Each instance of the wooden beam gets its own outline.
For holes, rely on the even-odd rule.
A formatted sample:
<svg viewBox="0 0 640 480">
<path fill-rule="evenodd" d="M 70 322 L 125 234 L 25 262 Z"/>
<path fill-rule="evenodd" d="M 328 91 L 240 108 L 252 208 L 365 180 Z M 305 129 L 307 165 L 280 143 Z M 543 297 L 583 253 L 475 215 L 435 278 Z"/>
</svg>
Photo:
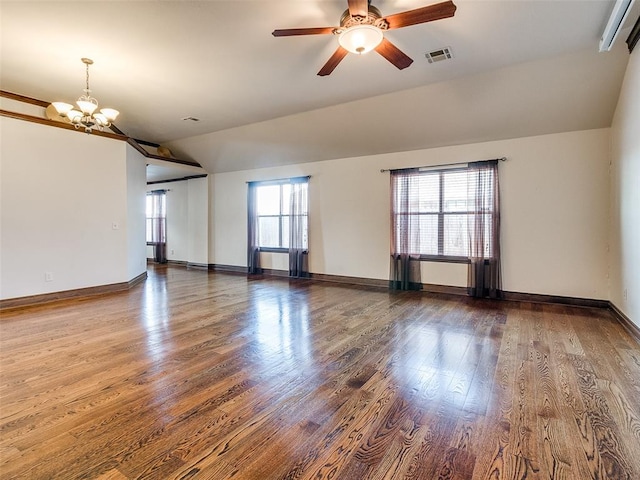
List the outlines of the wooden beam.
<svg viewBox="0 0 640 480">
<path fill-rule="evenodd" d="M 45 108 L 51 103 L 30 97 L 21 95 L 14 93 L 2 90 L 0 90 L 0 97 L 4 97 L 25 103 L 36 105 Z"/>
<path fill-rule="evenodd" d="M 202 168 L 198 162 L 173 158 L 169 158 L 152 154 L 143 148 L 141 144 L 158 148 L 159 144 L 143 140 L 130 138 L 113 123 L 109 128 L 115 133 L 96 130 L 92 130 L 90 134 L 125 141 L 133 147 L 145 157 L 174 163 Z M 71 124 L 59 122 L 52 120 L 31 115 L 0 109 L 0 115 L 25 121 L 77 131 L 85 134 L 85 132 Z M 8 98 L 14 100 L 46 108 L 50 103 L 45 101 L 22 95 L 2 90 L 0 90 L 0 97 Z"/>
<path fill-rule="evenodd" d="M 2 116 L 44 125 L 85 133 L 84 131 L 77 129 L 74 125 L 55 121 L 22 113 L 7 111 L 9 110 L 0 109 L 0 116 Z M 109 138 L 122 141 L 128 141 L 128 137 L 123 135 L 96 130 L 92 130 L 91 135 L 94 135 Z"/>
</svg>

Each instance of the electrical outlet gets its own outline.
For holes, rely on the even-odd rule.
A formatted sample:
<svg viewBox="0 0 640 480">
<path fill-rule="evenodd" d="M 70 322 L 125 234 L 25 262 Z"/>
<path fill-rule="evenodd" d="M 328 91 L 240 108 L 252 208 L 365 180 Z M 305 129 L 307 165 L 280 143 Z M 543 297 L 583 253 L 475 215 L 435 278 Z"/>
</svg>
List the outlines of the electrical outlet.
<svg viewBox="0 0 640 480">
<path fill-rule="evenodd" d="M 623 297 L 625 301 L 628 299 L 627 289 L 624 289 L 623 293 Z"/>
<path fill-rule="evenodd" d="M 171 255 L 174 255 L 174 249 L 171 249 L 170 252 Z"/>
<path fill-rule="evenodd" d="M 49 282 L 53 281 L 53 273 L 51 272 L 45 272 L 44 276 L 45 282 Z"/>
</svg>

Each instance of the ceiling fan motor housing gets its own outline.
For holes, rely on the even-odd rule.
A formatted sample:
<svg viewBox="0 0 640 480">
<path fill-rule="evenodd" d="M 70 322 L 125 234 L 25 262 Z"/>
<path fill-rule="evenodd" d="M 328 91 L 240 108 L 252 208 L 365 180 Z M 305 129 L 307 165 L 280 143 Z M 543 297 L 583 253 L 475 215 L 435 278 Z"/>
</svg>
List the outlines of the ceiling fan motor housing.
<svg viewBox="0 0 640 480">
<path fill-rule="evenodd" d="M 371 25 L 383 30 L 387 30 L 389 26 L 388 22 L 382 18 L 382 14 L 375 6 L 369 5 L 368 8 L 368 13 L 367 17 L 358 15 L 354 16 L 351 15 L 348 9 L 342 14 L 340 21 L 340 27 L 335 29 L 333 33 L 338 35 L 348 28 L 358 25 Z"/>
</svg>

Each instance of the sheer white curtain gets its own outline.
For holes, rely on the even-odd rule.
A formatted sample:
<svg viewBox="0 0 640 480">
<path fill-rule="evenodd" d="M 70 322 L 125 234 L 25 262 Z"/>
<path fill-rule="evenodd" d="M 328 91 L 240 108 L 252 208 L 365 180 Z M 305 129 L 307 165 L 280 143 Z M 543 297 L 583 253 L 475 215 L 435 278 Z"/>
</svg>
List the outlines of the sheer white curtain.
<svg viewBox="0 0 640 480">
<path fill-rule="evenodd" d="M 468 194 L 469 204 L 474 207 L 472 214 L 468 216 L 469 246 L 470 244 L 468 276 L 468 292 L 470 296 L 481 297 L 499 298 L 501 294 L 500 232 L 500 206 L 498 164 L 497 160 L 470 163 L 468 171 Z"/>
<path fill-rule="evenodd" d="M 415 180 L 419 172 L 414 169 L 405 169 L 390 171 L 391 191 L 391 226 L 390 245 L 391 249 L 390 270 L 390 288 L 400 290 L 418 290 L 422 288 L 420 269 L 420 255 L 418 251 L 412 251 L 419 244 L 420 232 L 420 218 L 418 214 L 417 189 Z"/>
<path fill-rule="evenodd" d="M 257 188 L 260 183 L 254 182 L 250 182 L 248 185 L 248 195 L 247 199 L 248 209 L 248 226 L 247 230 L 248 234 L 247 249 L 247 256 L 248 274 L 259 274 L 263 272 L 260 266 L 260 254 L 258 225 L 257 206 Z"/>
<path fill-rule="evenodd" d="M 153 246 L 154 252 L 154 261 L 158 263 L 167 263 L 166 250 L 166 190 L 155 190 L 147 193 L 147 243 Z"/>
<path fill-rule="evenodd" d="M 289 212 L 290 216 L 289 225 L 289 276 L 294 277 L 309 277 L 308 266 L 308 178 L 304 177 L 303 179 L 291 179 L 290 200 L 290 207 Z"/>
</svg>

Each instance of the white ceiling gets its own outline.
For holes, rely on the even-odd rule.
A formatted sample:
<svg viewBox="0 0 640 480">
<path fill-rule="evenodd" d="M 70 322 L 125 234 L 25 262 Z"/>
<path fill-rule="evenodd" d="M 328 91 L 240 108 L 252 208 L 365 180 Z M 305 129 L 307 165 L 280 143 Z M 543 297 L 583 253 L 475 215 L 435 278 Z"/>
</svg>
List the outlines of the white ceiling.
<svg viewBox="0 0 640 480">
<path fill-rule="evenodd" d="M 628 56 L 620 40 L 616 52 L 597 54 L 598 40 L 612 9 L 613 1 L 575 0 L 538 1 L 518 0 L 502 1 L 454 0 L 458 8 L 453 18 L 387 32 L 387 37 L 415 61 L 401 72 L 375 53 L 360 57 L 349 54 L 328 78 L 315 75 L 337 47 L 334 36 L 272 37 L 272 29 L 337 25 L 347 0 L 229 1 L 193 1 L 1 2 L 1 89 L 49 101 L 76 99 L 84 85 L 84 67 L 79 58 L 92 57 L 91 88 L 101 104 L 121 110 L 117 126 L 129 135 L 151 141 L 170 142 L 176 152 L 200 162 L 210 171 L 224 171 L 268 164 L 307 161 L 586 128 L 609 126 Z M 437 2 L 426 0 L 373 0 L 385 16 Z M 456 57 L 451 61 L 428 65 L 423 53 L 450 45 Z M 200 118 L 199 123 L 180 120 L 188 116 Z"/>
</svg>

